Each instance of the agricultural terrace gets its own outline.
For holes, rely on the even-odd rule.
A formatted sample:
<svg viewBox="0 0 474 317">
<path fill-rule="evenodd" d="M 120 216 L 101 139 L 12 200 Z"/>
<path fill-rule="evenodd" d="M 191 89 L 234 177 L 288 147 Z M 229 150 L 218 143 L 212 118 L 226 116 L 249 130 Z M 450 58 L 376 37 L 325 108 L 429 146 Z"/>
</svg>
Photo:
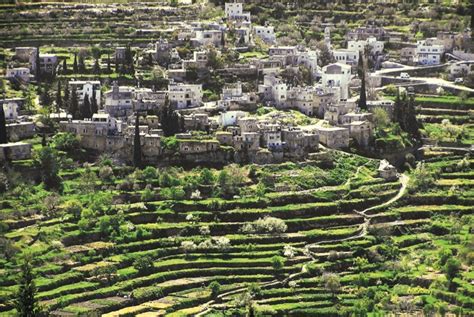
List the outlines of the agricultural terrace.
<svg viewBox="0 0 474 317">
<path fill-rule="evenodd" d="M 242 166 L 230 165 L 220 169 L 195 168 L 186 170 L 175 167 L 158 169 L 151 167 L 140 170 L 113 165 L 106 157 L 95 165 L 74 166 L 63 152 L 60 174 L 63 180 L 63 195 L 47 191 L 44 187 L 19 180 L 1 197 L 2 241 L 7 257 L 0 261 L 0 316 L 14 314 L 13 298 L 17 290 L 18 260 L 26 253 L 32 254 L 40 304 L 53 316 L 86 313 L 101 313 L 107 316 L 148 316 L 166 313 L 171 316 L 226 316 L 232 314 L 244 314 L 249 309 L 264 315 L 336 315 L 353 313 L 414 310 L 433 311 L 441 309 L 470 315 L 474 309 L 471 266 L 472 262 L 473 186 L 472 159 L 450 153 L 429 153 L 427 162 L 396 180 L 388 182 L 377 176 L 378 161 L 335 151 L 321 153 L 311 161 L 260 166 L 252 165 Z M 36 162 L 20 161 L 13 163 L 14 168 L 27 168 Z"/>
</svg>

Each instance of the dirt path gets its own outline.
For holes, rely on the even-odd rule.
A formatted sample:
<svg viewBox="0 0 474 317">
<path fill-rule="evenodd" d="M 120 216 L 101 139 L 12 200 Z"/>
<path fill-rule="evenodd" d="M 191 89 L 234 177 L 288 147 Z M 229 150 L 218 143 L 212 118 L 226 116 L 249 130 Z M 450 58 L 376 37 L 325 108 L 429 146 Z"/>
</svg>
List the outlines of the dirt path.
<svg viewBox="0 0 474 317">
<path fill-rule="evenodd" d="M 380 204 L 366 209 L 362 211 L 354 211 L 358 214 L 364 217 L 364 223 L 360 225 L 360 229 L 358 233 L 352 236 L 344 238 L 332 239 L 325 240 L 314 243 L 308 244 L 299 250 L 310 257 L 312 259 L 308 263 L 304 264 L 301 272 L 291 274 L 283 280 L 274 280 L 260 284 L 260 288 L 266 288 L 278 285 L 285 285 L 290 281 L 306 273 L 305 269 L 306 265 L 318 261 L 311 249 L 319 245 L 329 243 L 337 243 L 361 238 L 367 235 L 372 215 L 367 215 L 366 212 L 379 208 L 389 206 L 403 197 L 406 192 L 407 186 L 410 178 L 404 174 L 399 175 L 399 181 L 401 186 L 397 194 L 389 200 Z M 224 298 L 233 295 L 242 293 L 247 291 L 248 287 L 242 287 L 221 294 L 216 297 L 219 302 Z M 201 312 L 194 316 L 203 316 L 210 311 L 213 306 L 217 304 L 215 300 L 211 300 L 199 306 L 202 308 Z M 352 178 L 356 178 L 360 170 L 364 165 L 359 167 L 354 175 L 348 179 L 344 185 L 349 185 Z"/>
</svg>

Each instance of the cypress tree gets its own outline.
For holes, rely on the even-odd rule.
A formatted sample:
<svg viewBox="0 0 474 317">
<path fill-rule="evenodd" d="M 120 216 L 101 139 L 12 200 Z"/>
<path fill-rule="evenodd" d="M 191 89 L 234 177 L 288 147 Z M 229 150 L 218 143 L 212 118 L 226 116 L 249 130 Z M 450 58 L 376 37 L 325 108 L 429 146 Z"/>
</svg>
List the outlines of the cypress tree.
<svg viewBox="0 0 474 317">
<path fill-rule="evenodd" d="M 84 57 L 81 53 L 81 55 L 79 55 L 78 64 L 79 72 L 81 73 L 85 73 L 86 71 L 86 67 Z"/>
<path fill-rule="evenodd" d="M 64 90 L 63 105 L 68 105 L 70 100 L 69 101 L 70 95 L 69 86 L 70 85 L 66 84 Z"/>
<path fill-rule="evenodd" d="M 111 73 L 111 65 L 110 54 L 108 54 L 107 59 L 107 72 L 110 73 Z"/>
<path fill-rule="evenodd" d="M 84 118 L 90 118 L 92 117 L 91 110 L 91 106 L 89 96 L 87 93 L 84 96 L 83 105 L 82 103 L 81 112 L 81 117 Z"/>
<path fill-rule="evenodd" d="M 16 308 L 18 316 L 25 317 L 31 317 L 40 316 L 42 313 L 40 309 L 37 301 L 35 297 L 37 292 L 36 286 L 34 280 L 34 276 L 30 258 L 28 256 L 21 265 L 21 269 L 19 283 L 19 289 L 15 303 Z"/>
<path fill-rule="evenodd" d="M 40 96 L 40 100 L 42 107 L 47 108 L 48 108 L 51 106 L 52 100 L 50 93 L 50 88 L 49 86 L 45 86 L 42 91 L 42 92 Z"/>
<path fill-rule="evenodd" d="M 179 132 L 180 128 L 178 127 L 180 126 L 179 117 L 170 104 L 169 100 L 168 95 L 166 95 L 165 100 L 165 102 L 160 112 L 160 121 L 163 132 L 165 136 L 171 136 Z"/>
<path fill-rule="evenodd" d="M 98 59 L 95 59 L 94 66 L 94 73 L 96 74 L 100 74 L 100 67 Z"/>
<path fill-rule="evenodd" d="M 364 50 L 364 54 L 358 54 L 360 55 L 357 69 L 358 75 L 361 80 L 361 86 L 360 97 L 358 103 L 358 107 L 361 109 L 365 110 L 367 109 L 366 100 L 367 102 L 366 91 L 366 79 L 365 64 L 364 60 L 365 58 L 365 54 L 366 50 Z"/>
<path fill-rule="evenodd" d="M 67 66 L 67 59 L 64 59 L 63 61 L 62 72 L 63 74 L 67 74 L 67 69 L 68 71 Z"/>
<path fill-rule="evenodd" d="M 3 144 L 8 142 L 8 137 L 6 125 L 6 119 L 4 111 L 3 105 L 0 105 L 0 144 Z"/>
<path fill-rule="evenodd" d="M 92 115 L 98 112 L 98 107 L 96 95 L 96 91 L 93 87 L 92 91 L 91 104 L 90 109 L 91 107 L 91 113 Z"/>
<path fill-rule="evenodd" d="M 135 125 L 134 141 L 133 148 L 133 163 L 136 168 L 140 167 L 142 162 L 141 161 L 142 157 L 141 148 L 140 138 L 139 123 L 139 117 L 138 112 L 136 112 Z"/>
<path fill-rule="evenodd" d="M 78 73 L 78 64 L 77 57 L 77 53 L 74 53 L 73 71 L 74 73 Z"/>
<path fill-rule="evenodd" d="M 70 100 L 69 107 L 69 113 L 72 115 L 73 119 L 79 119 L 80 116 L 79 111 L 78 98 L 76 89 L 73 87 Z"/>
<path fill-rule="evenodd" d="M 35 65 L 35 76 L 37 81 L 40 82 L 41 80 L 41 75 L 40 58 L 40 48 L 38 47 L 36 48 Z"/>
<path fill-rule="evenodd" d="M 61 94 L 61 83 L 59 79 L 57 85 L 56 103 L 56 110 L 58 114 L 60 111 L 60 107 L 61 109 L 63 105 L 62 101 L 63 101 Z"/>
</svg>

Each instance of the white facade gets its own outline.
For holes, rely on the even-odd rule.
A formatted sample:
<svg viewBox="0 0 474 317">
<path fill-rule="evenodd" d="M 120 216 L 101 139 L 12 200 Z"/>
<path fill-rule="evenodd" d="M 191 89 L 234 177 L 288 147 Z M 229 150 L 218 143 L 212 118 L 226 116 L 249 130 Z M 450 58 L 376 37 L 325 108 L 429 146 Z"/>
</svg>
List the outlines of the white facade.
<svg viewBox="0 0 474 317">
<path fill-rule="evenodd" d="M 254 29 L 254 34 L 255 36 L 260 38 L 266 43 L 272 44 L 275 43 L 276 39 L 273 26 L 254 26 L 253 31 Z"/>
<path fill-rule="evenodd" d="M 105 99 L 104 110 L 113 117 L 127 117 L 132 114 L 133 110 L 132 103 L 132 97 L 133 87 L 125 86 L 118 86 L 115 82 L 111 90 L 107 91 L 105 94 Z"/>
<path fill-rule="evenodd" d="M 246 113 L 242 111 L 228 111 L 220 113 L 219 119 L 219 124 L 224 127 L 226 127 L 232 125 L 236 125 L 239 118 L 243 118 L 248 113 Z"/>
<path fill-rule="evenodd" d="M 202 102 L 203 93 L 202 90 L 202 85 L 198 84 L 172 84 L 168 86 L 169 94 L 169 99 L 171 103 L 175 103 L 177 108 L 180 109 L 195 107 L 200 106 Z"/>
<path fill-rule="evenodd" d="M 18 109 L 19 107 L 17 103 L 15 102 L 7 102 L 3 104 L 3 108 L 6 120 L 16 120 L 18 117 Z"/>
<path fill-rule="evenodd" d="M 233 3 L 225 3 L 225 14 L 228 19 L 237 20 L 241 20 L 245 21 L 250 22 L 250 12 L 244 12 L 243 9 L 243 5 L 244 4 L 235 2 Z"/>
<path fill-rule="evenodd" d="M 359 52 L 358 50 L 344 49 L 338 49 L 340 50 L 335 50 L 333 51 L 333 55 L 336 61 L 337 62 L 347 64 L 352 66 L 356 66 L 358 64 L 359 58 Z"/>
<path fill-rule="evenodd" d="M 25 67 L 18 67 L 16 68 L 8 68 L 6 72 L 6 78 L 13 79 L 11 78 L 16 78 L 21 80 L 25 82 L 29 82 L 30 78 L 30 69 Z"/>
<path fill-rule="evenodd" d="M 349 85 L 351 78 L 351 66 L 345 64 L 339 63 L 335 63 L 323 67 L 322 78 L 322 82 L 323 88 L 330 90 L 333 88 L 338 87 L 340 92 L 339 97 L 342 100 L 347 100 L 349 97 Z"/>
<path fill-rule="evenodd" d="M 265 100 L 273 102 L 279 107 L 285 107 L 287 98 L 287 86 L 282 80 L 278 78 L 273 74 L 269 74 L 264 77 L 264 81 L 263 85 L 259 85 L 258 90 L 259 94 L 262 94 Z"/>
<path fill-rule="evenodd" d="M 219 30 L 195 30 L 195 36 L 190 40 L 197 44 L 205 46 L 210 45 L 219 46 L 221 45 L 223 33 Z"/>
<path fill-rule="evenodd" d="M 87 94 L 89 98 L 92 98 L 94 90 L 96 95 L 96 101 L 99 108 L 101 105 L 101 86 L 100 81 L 70 81 L 69 84 L 71 88 L 72 89 L 76 89 L 76 91 L 78 98 L 78 99 L 81 104 L 84 100 L 85 95 Z"/>
<path fill-rule="evenodd" d="M 422 40 L 417 42 L 417 46 L 415 52 L 416 55 L 415 60 L 416 63 L 424 65 L 437 65 L 441 63 L 441 59 L 444 52 L 444 47 L 442 44 L 438 44 L 438 40 L 435 38 L 428 38 L 430 39 Z"/>
<path fill-rule="evenodd" d="M 384 47 L 384 43 L 383 41 L 379 41 L 374 37 L 370 37 L 366 40 L 352 40 L 348 41 L 348 47 L 346 47 L 350 50 L 356 50 L 362 53 L 367 45 L 370 49 L 370 53 L 373 55 L 378 55 L 382 54 Z"/>
</svg>

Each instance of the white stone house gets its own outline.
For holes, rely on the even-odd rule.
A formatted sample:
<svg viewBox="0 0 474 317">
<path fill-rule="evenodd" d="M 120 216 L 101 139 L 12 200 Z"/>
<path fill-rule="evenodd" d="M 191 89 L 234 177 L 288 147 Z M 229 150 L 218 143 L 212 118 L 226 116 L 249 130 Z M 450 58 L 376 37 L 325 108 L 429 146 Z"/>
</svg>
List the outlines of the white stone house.
<svg viewBox="0 0 474 317">
<path fill-rule="evenodd" d="M 347 100 L 349 97 L 349 85 L 351 78 L 351 66 L 346 64 L 340 63 L 335 63 L 324 66 L 322 72 L 322 82 L 323 88 L 327 88 L 329 89 L 335 87 L 339 88 L 339 99 L 343 100 Z"/>
<path fill-rule="evenodd" d="M 6 78 L 11 79 L 18 79 L 26 83 L 28 83 L 30 80 L 32 76 L 30 73 L 30 69 L 26 67 L 16 67 L 14 68 L 7 68 L 6 74 Z"/>
<path fill-rule="evenodd" d="M 100 108 L 101 104 L 101 85 L 100 81 L 91 81 L 87 80 L 81 81 L 83 80 L 79 81 L 69 81 L 69 85 L 72 89 L 76 89 L 76 91 L 79 103 L 81 104 L 84 102 L 84 98 L 86 93 L 91 100 L 92 97 L 95 90 L 96 101 L 99 108 Z"/>
<path fill-rule="evenodd" d="M 262 96 L 263 100 L 268 101 L 274 103 L 277 107 L 284 108 L 286 107 L 287 93 L 287 85 L 279 78 L 277 78 L 274 74 L 264 75 L 264 83 L 258 86 L 258 91 Z"/>
<path fill-rule="evenodd" d="M 276 38 L 273 26 L 260 26 L 258 25 L 253 27 L 253 32 L 255 36 L 260 38 L 261 39 L 266 43 L 270 44 L 274 44 L 276 42 Z"/>
<path fill-rule="evenodd" d="M 18 103 L 14 102 L 6 102 L 2 104 L 5 116 L 6 121 L 7 120 L 16 120 L 18 117 L 19 107 Z"/>
<path fill-rule="evenodd" d="M 350 65 L 354 67 L 358 65 L 359 57 L 359 51 L 354 49 L 339 49 L 333 51 L 333 55 L 336 61 L 337 62 L 346 64 Z"/>
<path fill-rule="evenodd" d="M 364 52 L 366 45 L 370 50 L 370 54 L 373 55 L 379 55 L 383 53 L 384 46 L 384 42 L 383 41 L 379 41 L 374 37 L 370 37 L 365 40 L 354 40 L 348 41 L 348 45 L 347 49 L 352 50 L 356 50 L 362 53 Z"/>
<path fill-rule="evenodd" d="M 223 32 L 220 30 L 212 30 L 198 29 L 194 31 L 195 35 L 191 40 L 194 46 L 205 46 L 212 45 L 218 47 L 220 46 L 222 42 Z"/>
<path fill-rule="evenodd" d="M 120 86 L 114 81 L 113 88 L 105 93 L 105 99 L 104 110 L 113 117 L 118 118 L 123 118 L 127 117 L 133 113 L 132 94 L 135 87 L 125 86 Z"/>
<path fill-rule="evenodd" d="M 249 22 L 251 21 L 251 16 L 250 12 L 244 12 L 243 9 L 243 3 L 234 2 L 232 3 L 225 3 L 225 15 L 227 19 L 232 20 L 246 21 Z"/>
<path fill-rule="evenodd" d="M 169 95 L 169 99 L 171 103 L 176 105 L 177 109 L 182 109 L 196 107 L 201 105 L 203 96 L 202 85 L 198 84 L 179 84 L 173 83 L 168 86 Z"/>
<path fill-rule="evenodd" d="M 231 126 L 232 125 L 236 125 L 239 119 L 245 117 L 247 113 L 242 111 L 226 111 L 220 113 L 218 120 L 219 125 L 223 127 Z"/>
<path fill-rule="evenodd" d="M 441 63 L 441 60 L 444 53 L 444 46 L 435 38 L 429 38 L 425 40 L 417 41 L 417 46 L 415 52 L 416 56 L 415 57 L 415 63 L 423 65 L 437 65 Z"/>
</svg>

